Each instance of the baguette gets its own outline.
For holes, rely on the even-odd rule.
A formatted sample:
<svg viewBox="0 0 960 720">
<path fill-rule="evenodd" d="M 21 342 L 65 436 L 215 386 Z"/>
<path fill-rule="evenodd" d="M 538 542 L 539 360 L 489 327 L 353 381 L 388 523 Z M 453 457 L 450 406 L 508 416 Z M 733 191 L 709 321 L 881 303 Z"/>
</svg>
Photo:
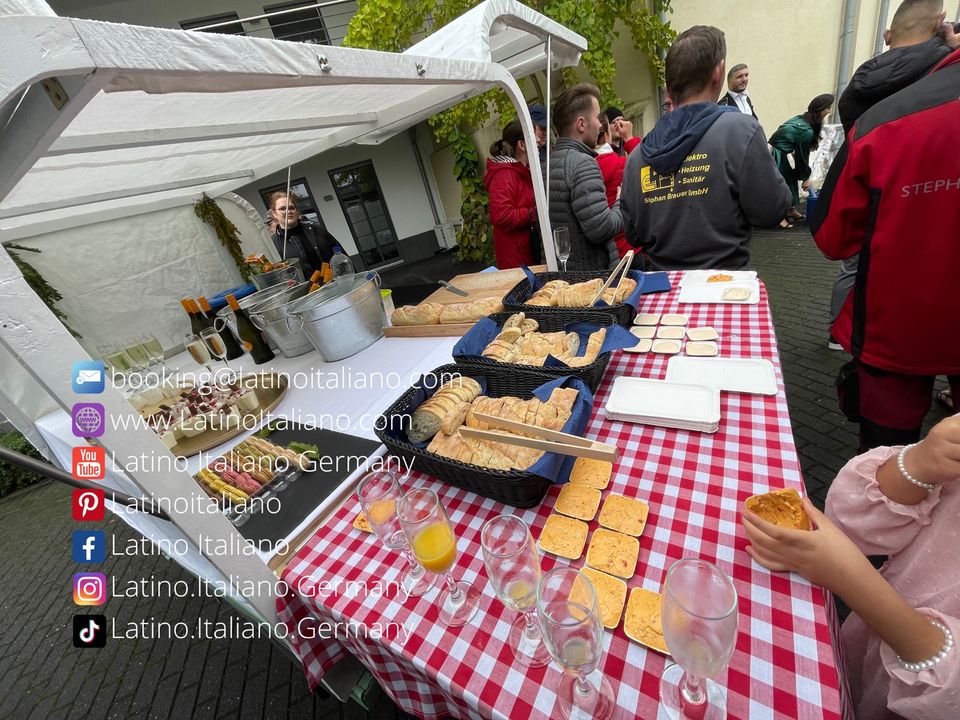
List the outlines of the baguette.
<svg viewBox="0 0 960 720">
<path fill-rule="evenodd" d="M 391 316 L 391 321 L 394 326 L 432 325 L 439 324 L 442 306 L 432 303 L 425 302 L 414 306 L 409 305 L 400 307 L 395 310 Z"/>
<path fill-rule="evenodd" d="M 585 307 L 589 306 L 594 297 L 603 285 L 604 281 L 598 278 L 575 284 L 561 290 L 557 295 L 555 304 L 560 307 Z"/>
<path fill-rule="evenodd" d="M 440 430 L 444 420 L 448 413 L 456 413 L 461 402 L 471 403 L 480 393 L 480 385 L 470 377 L 455 377 L 438 389 L 434 395 L 422 403 L 413 413 L 410 427 L 407 434 L 411 442 L 418 443 L 423 442 L 437 434 Z"/>
<path fill-rule="evenodd" d="M 439 324 L 471 323 L 481 319 L 492 313 L 500 311 L 502 307 L 501 300 L 494 298 L 486 298 L 469 302 L 455 303 L 442 306 L 439 317 Z"/>
</svg>

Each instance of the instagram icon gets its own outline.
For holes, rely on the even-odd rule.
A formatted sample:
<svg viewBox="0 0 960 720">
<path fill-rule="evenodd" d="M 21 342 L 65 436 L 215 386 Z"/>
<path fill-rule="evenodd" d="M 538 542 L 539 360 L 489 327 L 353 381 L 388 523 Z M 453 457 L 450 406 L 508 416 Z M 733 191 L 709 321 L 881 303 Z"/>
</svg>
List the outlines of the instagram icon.
<svg viewBox="0 0 960 720">
<path fill-rule="evenodd" d="M 102 573 L 78 573 L 73 575 L 73 602 L 79 606 L 99 606 L 106 603 L 106 576 Z"/>
</svg>

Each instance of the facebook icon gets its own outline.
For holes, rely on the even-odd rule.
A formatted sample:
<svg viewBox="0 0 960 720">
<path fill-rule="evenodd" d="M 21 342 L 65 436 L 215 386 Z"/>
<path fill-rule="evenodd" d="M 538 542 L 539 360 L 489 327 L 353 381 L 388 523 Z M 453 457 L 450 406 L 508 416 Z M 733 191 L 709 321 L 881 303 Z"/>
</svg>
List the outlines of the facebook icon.
<svg viewBox="0 0 960 720">
<path fill-rule="evenodd" d="M 73 561 L 79 563 L 100 563 L 104 562 L 106 554 L 105 531 L 99 530 L 95 531 L 74 531 L 72 539 L 72 551 Z"/>
</svg>

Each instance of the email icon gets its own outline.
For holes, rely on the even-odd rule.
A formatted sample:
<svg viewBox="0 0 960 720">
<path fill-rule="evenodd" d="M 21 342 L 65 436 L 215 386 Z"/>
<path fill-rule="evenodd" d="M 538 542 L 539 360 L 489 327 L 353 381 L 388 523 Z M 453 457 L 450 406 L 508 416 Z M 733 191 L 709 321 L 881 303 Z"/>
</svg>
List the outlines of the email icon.
<svg viewBox="0 0 960 720">
<path fill-rule="evenodd" d="M 102 361 L 77 361 L 72 364 L 72 388 L 75 393 L 82 394 L 94 394 L 103 392 L 105 385 L 105 367 Z"/>
</svg>

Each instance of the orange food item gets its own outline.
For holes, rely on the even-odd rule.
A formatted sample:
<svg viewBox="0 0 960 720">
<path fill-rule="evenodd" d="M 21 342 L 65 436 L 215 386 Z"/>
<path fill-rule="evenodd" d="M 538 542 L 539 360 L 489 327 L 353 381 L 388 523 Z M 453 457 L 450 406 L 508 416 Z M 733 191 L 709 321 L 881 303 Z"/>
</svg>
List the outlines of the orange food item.
<svg viewBox="0 0 960 720">
<path fill-rule="evenodd" d="M 706 281 L 708 283 L 725 282 L 729 282 L 735 279 L 731 275 L 722 273 L 718 273 L 708 277 Z"/>
<path fill-rule="evenodd" d="M 803 530 L 811 530 L 811 521 L 803 509 L 798 491 L 792 488 L 786 488 L 767 493 L 753 496 L 747 499 L 745 503 L 746 508 L 765 520 L 781 527 Z"/>
</svg>

